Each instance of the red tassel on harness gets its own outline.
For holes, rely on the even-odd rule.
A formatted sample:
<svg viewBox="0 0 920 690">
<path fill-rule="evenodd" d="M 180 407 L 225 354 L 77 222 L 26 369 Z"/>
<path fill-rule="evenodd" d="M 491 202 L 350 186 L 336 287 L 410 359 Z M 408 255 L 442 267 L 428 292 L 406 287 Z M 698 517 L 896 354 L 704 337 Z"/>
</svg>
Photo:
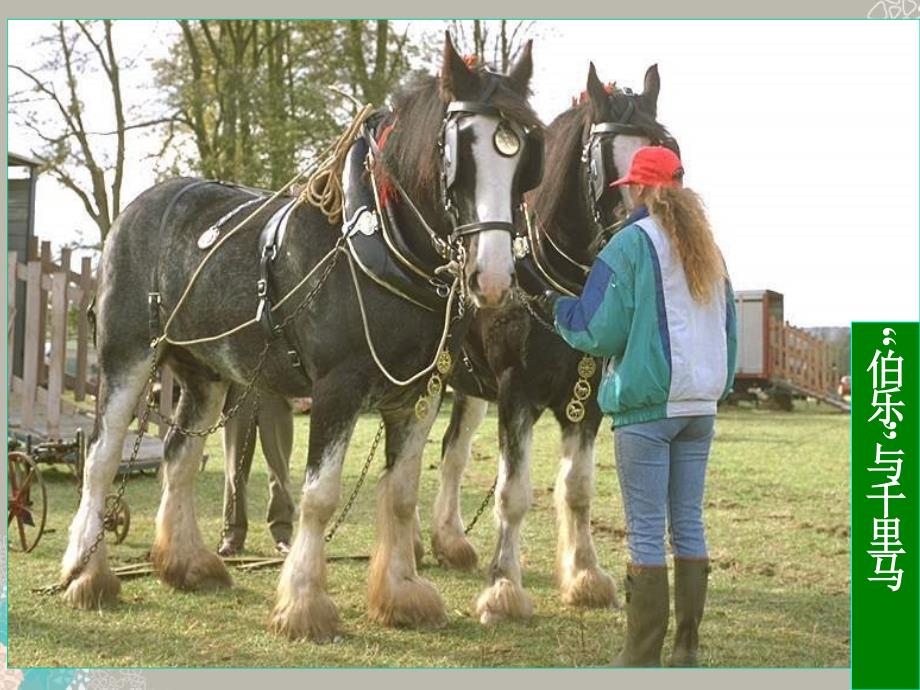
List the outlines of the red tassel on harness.
<svg viewBox="0 0 920 690">
<path fill-rule="evenodd" d="M 380 201 L 381 207 L 386 207 L 391 199 L 394 200 L 398 199 L 396 191 L 387 174 L 381 171 L 378 181 L 378 196 Z M 382 152 L 390 134 L 395 127 L 396 121 L 382 128 L 377 140 L 377 144 L 378 150 Z"/>
</svg>

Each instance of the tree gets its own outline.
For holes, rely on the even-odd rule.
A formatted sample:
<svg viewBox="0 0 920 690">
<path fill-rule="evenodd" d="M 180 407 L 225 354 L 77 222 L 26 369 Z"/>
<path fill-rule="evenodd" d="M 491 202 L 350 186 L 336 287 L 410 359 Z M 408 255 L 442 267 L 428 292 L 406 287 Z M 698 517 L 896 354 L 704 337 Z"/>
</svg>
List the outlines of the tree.
<svg viewBox="0 0 920 690">
<path fill-rule="evenodd" d="M 349 116 L 352 108 L 327 87 L 338 87 L 363 101 L 379 105 L 408 70 L 413 50 L 406 33 L 396 35 L 389 21 L 180 20 L 181 33 L 168 59 L 156 64 L 156 82 L 165 92 L 166 103 L 178 113 L 164 138 L 164 154 L 178 135 L 189 134 L 194 142 L 194 154 L 174 162 L 173 170 L 191 169 L 204 176 L 275 189 L 287 182 L 311 155 L 333 139 Z"/>
<path fill-rule="evenodd" d="M 26 87 L 11 94 L 10 105 L 18 124 L 27 128 L 43 143 L 40 147 L 32 149 L 32 155 L 43 163 L 44 169 L 79 198 L 87 214 L 91 217 L 104 241 L 114 219 L 120 211 L 126 149 L 126 133 L 129 129 L 150 126 L 150 121 L 126 125 L 126 109 L 121 86 L 121 64 L 114 47 L 112 21 L 56 21 L 53 31 L 40 41 L 52 47 L 53 58 L 36 68 L 10 64 L 11 70 L 25 79 Z M 99 70 L 106 78 L 111 94 L 110 114 L 114 127 L 111 131 L 95 131 L 86 125 L 86 108 L 79 89 L 80 77 Z M 110 153 L 111 146 L 104 140 L 108 137 L 115 137 L 114 153 Z"/>
<path fill-rule="evenodd" d="M 361 100 L 378 106 L 382 105 L 386 96 L 403 76 L 410 64 L 411 45 L 408 44 L 408 27 L 400 37 L 393 33 L 391 24 L 388 20 L 364 21 L 351 21 L 340 22 L 345 28 L 342 39 L 346 49 L 343 54 L 347 57 L 346 71 L 349 78 L 353 94 Z M 368 62 L 368 52 L 372 53 L 371 57 L 372 61 Z"/>
<path fill-rule="evenodd" d="M 504 20 L 452 20 L 451 30 L 458 48 L 461 52 L 476 56 L 480 61 L 492 64 L 497 69 L 505 73 L 513 63 L 522 47 L 533 34 L 536 24 L 534 20 L 524 20 L 512 21 Z"/>
</svg>

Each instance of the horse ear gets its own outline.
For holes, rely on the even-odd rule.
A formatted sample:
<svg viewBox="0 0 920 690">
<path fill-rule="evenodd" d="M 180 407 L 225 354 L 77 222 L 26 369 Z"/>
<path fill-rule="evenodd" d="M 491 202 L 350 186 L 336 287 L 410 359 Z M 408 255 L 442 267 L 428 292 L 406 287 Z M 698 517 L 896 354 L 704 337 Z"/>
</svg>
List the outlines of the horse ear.
<svg viewBox="0 0 920 690">
<path fill-rule="evenodd" d="M 440 82 L 442 97 L 445 101 L 471 99 L 475 93 L 476 77 L 455 49 L 449 33 L 445 30 L 445 39 Z"/>
<path fill-rule="evenodd" d="M 657 115 L 657 102 L 660 89 L 660 78 L 657 64 L 653 64 L 648 69 L 645 75 L 642 97 L 650 109 L 653 116 Z"/>
<path fill-rule="evenodd" d="M 533 74 L 532 47 L 534 41 L 530 38 L 524 46 L 520 56 L 512 66 L 508 74 L 509 82 L 512 88 L 523 95 L 529 94 L 529 84 Z"/>
<path fill-rule="evenodd" d="M 609 111 L 609 94 L 598 77 L 595 65 L 591 62 L 589 68 L 586 90 L 590 100 L 592 109 L 592 121 L 599 122 L 606 119 Z"/>
</svg>

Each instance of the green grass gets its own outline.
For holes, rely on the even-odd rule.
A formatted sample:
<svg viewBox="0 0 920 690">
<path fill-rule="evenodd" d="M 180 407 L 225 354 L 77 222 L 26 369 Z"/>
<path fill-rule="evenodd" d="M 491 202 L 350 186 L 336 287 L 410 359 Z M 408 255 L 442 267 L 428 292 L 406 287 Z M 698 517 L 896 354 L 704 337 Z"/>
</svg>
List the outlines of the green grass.
<svg viewBox="0 0 920 690">
<path fill-rule="evenodd" d="M 562 667 L 607 665 L 624 638 L 625 614 L 621 611 L 581 611 L 562 607 L 553 580 L 555 533 L 551 491 L 558 452 L 557 426 L 545 415 L 535 433 L 533 473 L 534 505 L 526 520 L 523 539 L 524 583 L 533 598 L 535 613 L 531 623 L 482 628 L 473 614 L 473 603 L 483 583 L 482 574 L 462 574 L 440 570 L 427 555 L 421 573 L 435 583 L 449 610 L 449 625 L 435 632 L 384 629 L 366 616 L 366 561 L 342 561 L 329 565 L 330 590 L 342 617 L 346 634 L 340 643 L 322 646 L 279 639 L 266 631 L 272 601 L 278 570 L 234 574 L 234 589 L 204 594 L 174 592 L 150 577 L 123 582 L 120 605 L 101 612 L 72 611 L 56 599 L 32 593 L 29 588 L 54 582 L 76 500 L 72 476 L 64 469 L 45 469 L 50 504 L 47 534 L 33 554 L 9 553 L 9 658 L 11 666 L 261 667 L 265 666 Z M 705 665 L 727 667 L 840 667 L 849 665 L 849 417 L 825 408 L 801 403 L 792 414 L 733 408 L 720 413 L 709 471 L 705 513 L 713 567 L 708 606 L 702 629 L 701 655 Z M 621 584 L 626 560 L 622 512 L 615 475 L 611 433 L 606 423 L 599 437 L 594 530 L 600 561 Z M 151 544 L 159 484 L 152 476 L 131 479 L 126 494 L 134 517 L 127 541 L 111 551 L 115 564 L 141 558 Z M 464 516 L 471 517 L 494 478 L 497 450 L 496 423 L 492 411 L 476 442 L 464 487 Z M 380 458 L 352 513 L 328 549 L 330 555 L 357 555 L 370 553 L 374 520 L 372 477 L 382 465 Z M 218 542 L 223 474 L 219 437 L 209 439 L 210 461 L 198 481 L 198 514 L 206 543 Z M 268 489 L 264 461 L 257 455 L 251 480 L 248 553 L 273 555 L 264 517 Z M 426 533 L 437 483 L 440 439 L 449 418 L 444 408 L 429 441 L 423 459 L 421 512 Z M 344 492 L 350 491 L 376 428 L 376 418 L 361 419 L 346 464 Z M 494 527 L 485 515 L 471 536 L 485 566 L 493 549 Z M 308 418 L 299 417 L 292 474 L 296 484 L 303 479 Z"/>
</svg>

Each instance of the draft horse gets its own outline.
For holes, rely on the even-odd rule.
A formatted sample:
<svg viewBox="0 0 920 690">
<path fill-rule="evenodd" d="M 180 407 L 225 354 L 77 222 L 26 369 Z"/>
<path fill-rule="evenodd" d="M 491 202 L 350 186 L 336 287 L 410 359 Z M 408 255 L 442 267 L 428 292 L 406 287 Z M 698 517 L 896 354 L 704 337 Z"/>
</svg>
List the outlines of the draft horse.
<svg viewBox="0 0 920 690">
<path fill-rule="evenodd" d="M 441 481 L 434 508 L 431 542 L 435 557 L 446 567 L 468 570 L 477 567 L 477 553 L 465 535 L 460 509 L 460 485 L 476 430 L 483 421 L 489 400 L 498 406 L 500 453 L 495 501 L 499 538 L 476 609 L 482 623 L 530 618 L 533 606 L 523 587 L 520 560 L 520 530 L 532 500 L 530 466 L 533 425 L 546 409 L 551 410 L 561 429 L 561 463 L 553 491 L 558 527 L 556 576 L 565 604 L 602 608 L 616 604 L 614 581 L 599 565 L 591 534 L 590 507 L 593 492 L 594 442 L 602 417 L 595 396 L 601 373 L 597 362 L 570 349 L 540 315 L 519 301 L 505 310 L 479 312 L 460 353 L 464 366 L 457 366 L 451 381 L 457 393 L 442 447 Z M 548 287 L 571 295 L 580 291 L 594 256 L 622 218 L 622 197 L 608 185 L 628 168 L 636 149 L 653 142 L 677 147 L 665 128 L 656 119 L 660 83 L 657 65 L 647 69 L 642 94 L 602 84 L 592 62 L 583 96 L 546 128 L 546 177 L 530 195 L 529 251 L 516 265 L 521 287 L 531 295 L 541 295 Z"/>
<path fill-rule="evenodd" d="M 440 75 L 416 79 L 397 95 L 393 112 L 378 118 L 388 129 L 386 145 L 367 166 L 366 175 L 387 184 L 387 223 L 362 223 L 362 238 L 387 229 L 386 246 L 430 276 L 428 289 L 440 299 L 440 311 L 420 308 L 355 267 L 360 257 L 351 253 L 351 224 L 337 225 L 316 208 L 289 198 L 273 200 L 222 246 L 213 243 L 231 222 L 258 208 L 257 193 L 231 185 L 189 178 L 169 180 L 142 193 L 116 220 L 102 255 L 97 303 L 100 378 L 99 425 L 85 464 L 84 489 L 62 564 L 66 602 L 87 609 L 117 596 L 119 585 L 100 541 L 105 495 L 115 475 L 129 424 L 152 367 L 167 364 L 182 386 L 175 423 L 165 440 L 162 490 L 151 557 L 161 581 L 177 589 L 194 590 L 232 584 L 225 564 L 203 543 L 196 517 L 193 489 L 205 438 L 179 429 L 201 430 L 218 420 L 229 383 L 248 385 L 258 370 L 253 390 L 268 389 L 289 397 L 313 396 L 306 475 L 296 536 L 280 576 L 270 628 L 288 638 L 333 639 L 340 631 L 340 618 L 327 590 L 323 533 L 340 499 L 342 464 L 359 412 L 376 409 L 385 423 L 385 470 L 379 482 L 377 528 L 368 586 L 370 618 L 390 626 L 436 626 L 446 622 L 445 604 L 430 583 L 417 575 L 413 542 L 422 449 L 438 407 L 439 391 L 426 390 L 425 376 L 412 376 L 430 369 L 447 325 L 450 329 L 444 353 L 456 355 L 472 310 L 450 312 L 451 290 L 485 309 L 506 303 L 513 283 L 512 213 L 520 205 L 532 164 L 542 153 L 542 143 L 529 135 L 541 127 L 527 100 L 532 69 L 530 44 L 506 76 L 468 67 L 446 36 Z M 175 309 L 209 246 L 219 249 L 201 269 L 180 310 Z M 250 320 L 259 321 L 226 337 L 212 338 Z M 457 278 L 451 283 L 438 267 L 451 269 Z"/>
</svg>

